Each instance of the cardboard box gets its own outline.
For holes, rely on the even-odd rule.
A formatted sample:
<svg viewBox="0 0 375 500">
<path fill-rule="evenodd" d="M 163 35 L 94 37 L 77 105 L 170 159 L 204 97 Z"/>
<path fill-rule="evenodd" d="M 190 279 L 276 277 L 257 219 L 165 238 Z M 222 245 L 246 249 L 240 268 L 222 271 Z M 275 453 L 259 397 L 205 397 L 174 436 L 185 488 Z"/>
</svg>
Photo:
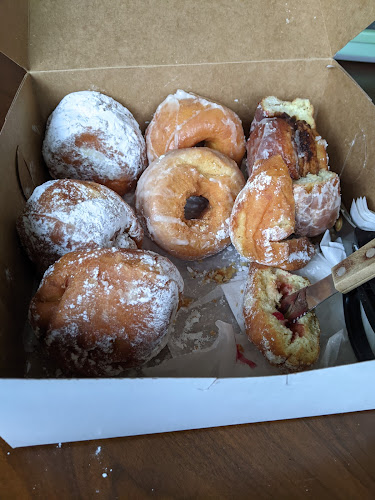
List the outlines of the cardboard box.
<svg viewBox="0 0 375 500">
<path fill-rule="evenodd" d="M 375 392 L 372 387 L 375 374 L 375 361 L 288 375 L 232 379 L 95 379 L 49 380 L 24 379 L 24 355 L 22 337 L 33 281 L 32 269 L 20 248 L 14 223 L 25 203 L 23 193 L 47 178 L 40 151 L 46 119 L 65 94 L 82 89 L 98 90 L 114 98 L 130 109 L 143 129 L 160 102 L 178 88 L 195 92 L 227 105 L 241 117 L 247 134 L 257 102 L 267 94 L 290 100 L 297 96 L 310 98 L 315 107 L 319 132 L 328 140 L 331 169 L 341 174 L 343 198 L 348 208 L 353 197 L 366 196 L 371 209 L 375 210 L 375 108 L 370 99 L 332 58 L 335 53 L 375 18 L 375 3 L 328 0 L 302 5 L 299 0 L 268 2 L 257 0 L 245 2 L 227 0 L 203 1 L 164 0 L 140 2 L 120 0 L 42 1 L 4 0 L 1 5 L 0 50 L 27 71 L 16 93 L 0 135 L 1 192 L 0 303 L 0 435 L 12 446 L 18 446 L 159 432 L 345 412 L 375 408 Z"/>
</svg>

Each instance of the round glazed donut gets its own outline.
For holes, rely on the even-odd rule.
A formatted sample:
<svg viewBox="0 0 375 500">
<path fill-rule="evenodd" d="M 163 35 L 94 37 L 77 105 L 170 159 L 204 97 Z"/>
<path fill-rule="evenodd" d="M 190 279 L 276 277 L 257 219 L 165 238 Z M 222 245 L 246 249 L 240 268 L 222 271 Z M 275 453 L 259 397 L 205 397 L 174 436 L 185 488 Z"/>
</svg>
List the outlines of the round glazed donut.
<svg viewBox="0 0 375 500">
<path fill-rule="evenodd" d="M 319 349 L 320 327 L 314 312 L 310 312 L 295 322 L 288 322 L 279 310 L 280 302 L 284 295 L 293 293 L 310 284 L 307 279 L 276 268 L 261 266 L 257 264 L 251 264 L 244 295 L 244 304 L 243 309 L 247 336 L 260 350 L 271 364 L 279 366 L 291 371 L 299 370 L 310 366 L 318 359 Z"/>
<path fill-rule="evenodd" d="M 23 212 L 17 222 L 17 228 L 22 243 L 29 257 L 37 266 L 40 271 L 45 271 L 48 266 L 52 264 L 63 255 L 71 251 L 102 247 L 136 248 L 142 246 L 143 230 L 132 208 L 118 195 L 110 189 L 97 183 L 67 179 L 62 179 L 47 182 L 36 188 L 27 202 Z"/>
<path fill-rule="evenodd" d="M 230 236 L 233 244 L 239 253 L 250 261 L 269 266 L 279 267 L 286 270 L 297 270 L 306 265 L 314 254 L 314 247 L 306 237 L 295 238 L 291 237 L 295 231 L 295 207 L 293 194 L 292 183 L 287 167 L 279 154 L 266 160 L 258 161 L 249 180 L 235 201 L 230 221 Z"/>
<path fill-rule="evenodd" d="M 333 227 L 339 215 L 341 203 L 340 181 L 338 175 L 330 171 L 322 170 L 316 175 L 309 174 L 293 182 L 293 194 L 295 202 L 295 217 L 296 221 L 295 226 L 295 233 L 301 236 L 313 237 L 322 233 L 327 229 Z"/>
<path fill-rule="evenodd" d="M 174 94 L 168 96 L 158 107 L 146 131 L 146 142 L 148 159 L 150 163 L 170 150 L 194 147 L 203 141 L 205 146 L 223 153 L 239 164 L 245 153 L 245 139 L 241 121 L 235 113 L 224 106 L 194 94 L 179 90 Z"/>
<path fill-rule="evenodd" d="M 66 95 L 50 116 L 47 123 L 46 132 L 43 144 L 43 156 L 52 178 L 72 178 L 93 181 L 105 185 L 122 195 L 131 189 L 146 166 L 145 142 L 138 124 L 131 113 L 122 105 L 110 97 L 94 91 L 80 91 Z"/>
<path fill-rule="evenodd" d="M 176 267 L 167 259 L 152 252 L 139 250 L 121 250 L 113 248 L 82 252 L 72 252 L 64 256 L 46 271 L 40 286 L 30 305 L 29 316 L 32 327 L 47 353 L 67 375 L 94 376 L 108 376 L 117 375 L 125 369 L 142 365 L 157 354 L 165 345 L 168 339 L 169 326 L 175 315 L 183 288 L 183 281 Z"/>
<path fill-rule="evenodd" d="M 229 229 L 229 220 L 235 198 L 244 185 L 244 178 L 234 161 L 219 152 L 206 148 L 190 148 L 172 151 L 161 157 L 148 167 L 139 180 L 136 191 L 136 211 L 151 237 L 159 246 L 176 257 L 187 260 L 196 260 L 215 254 L 230 244 Z M 192 197 L 202 197 L 208 200 L 208 205 L 198 218 L 187 219 L 184 212 L 187 200 Z"/>
</svg>

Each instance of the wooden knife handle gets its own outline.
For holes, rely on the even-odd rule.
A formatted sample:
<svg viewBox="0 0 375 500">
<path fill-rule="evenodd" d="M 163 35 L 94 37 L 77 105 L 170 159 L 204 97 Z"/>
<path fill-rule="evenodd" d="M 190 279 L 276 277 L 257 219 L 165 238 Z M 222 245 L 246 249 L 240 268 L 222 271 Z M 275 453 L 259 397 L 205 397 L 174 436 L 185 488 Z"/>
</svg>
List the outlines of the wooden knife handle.
<svg viewBox="0 0 375 500">
<path fill-rule="evenodd" d="M 335 288 L 342 293 L 347 293 L 366 282 L 375 277 L 375 238 L 335 266 L 331 270 Z"/>
</svg>

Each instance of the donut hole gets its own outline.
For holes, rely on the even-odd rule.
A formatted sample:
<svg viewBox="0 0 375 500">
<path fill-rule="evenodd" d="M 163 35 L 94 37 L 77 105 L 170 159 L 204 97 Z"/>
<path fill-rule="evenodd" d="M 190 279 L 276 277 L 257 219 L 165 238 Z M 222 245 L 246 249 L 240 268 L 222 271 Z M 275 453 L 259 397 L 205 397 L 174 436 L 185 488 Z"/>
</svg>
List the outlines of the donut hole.
<svg viewBox="0 0 375 500">
<path fill-rule="evenodd" d="M 206 141 L 204 140 L 202 141 L 201 141 L 195 144 L 193 147 L 206 147 Z"/>
<path fill-rule="evenodd" d="M 207 210 L 209 206 L 209 200 L 202 196 L 190 196 L 186 201 L 184 209 L 184 216 L 186 220 L 198 219 L 202 218 L 204 214 Z"/>
</svg>

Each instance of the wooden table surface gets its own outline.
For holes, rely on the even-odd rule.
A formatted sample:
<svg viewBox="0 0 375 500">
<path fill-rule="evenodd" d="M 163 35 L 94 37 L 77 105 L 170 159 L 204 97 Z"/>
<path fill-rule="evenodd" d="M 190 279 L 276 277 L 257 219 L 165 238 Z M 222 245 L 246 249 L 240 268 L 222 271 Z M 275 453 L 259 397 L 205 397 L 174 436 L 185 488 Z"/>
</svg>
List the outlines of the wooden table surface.
<svg viewBox="0 0 375 500">
<path fill-rule="evenodd" d="M 375 499 L 375 410 L 349 414 L 172 433 L 57 445 L 12 449 L 0 439 L 0 500 L 23 499 L 162 498 L 261 498 Z M 0 55 L 2 75 L 7 74 L 10 80 L 1 79 L 0 92 L 0 127 L 14 94 L 14 82 L 20 81 L 24 72 L 14 68 Z M 346 62 L 345 66 L 374 99 L 375 91 L 374 66 Z"/>
</svg>

